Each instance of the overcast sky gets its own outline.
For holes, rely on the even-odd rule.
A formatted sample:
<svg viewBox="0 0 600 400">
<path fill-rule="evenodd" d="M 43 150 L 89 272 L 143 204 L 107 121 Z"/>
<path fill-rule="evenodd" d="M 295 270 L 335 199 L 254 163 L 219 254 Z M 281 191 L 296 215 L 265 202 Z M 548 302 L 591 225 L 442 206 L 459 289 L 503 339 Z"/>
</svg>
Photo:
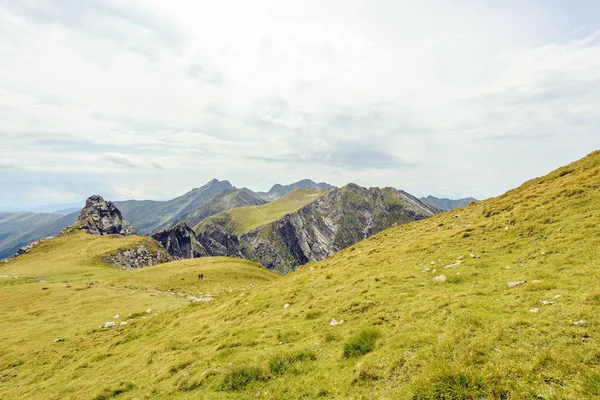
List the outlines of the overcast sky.
<svg viewBox="0 0 600 400">
<path fill-rule="evenodd" d="M 352 181 L 365 186 L 392 186 L 419 195 L 484 198 L 496 195 L 600 148 L 600 2 L 594 1 L 341 1 L 47 0 L 0 0 L 0 207 L 16 207 L 77 201 L 97 192 L 110 199 L 165 199 L 179 195 L 215 177 L 257 190 L 266 190 L 273 184 L 308 178 L 340 186 Z"/>
</svg>

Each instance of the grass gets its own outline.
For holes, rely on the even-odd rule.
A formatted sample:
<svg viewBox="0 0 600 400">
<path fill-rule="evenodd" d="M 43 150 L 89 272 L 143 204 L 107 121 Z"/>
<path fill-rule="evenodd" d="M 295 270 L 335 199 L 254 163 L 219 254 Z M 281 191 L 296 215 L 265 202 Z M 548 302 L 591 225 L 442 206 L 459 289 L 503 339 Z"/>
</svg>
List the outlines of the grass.
<svg viewBox="0 0 600 400">
<path fill-rule="evenodd" d="M 298 189 L 289 193 L 285 196 L 281 198 L 260 206 L 249 206 L 236 208 L 224 211 L 214 216 L 207 218 L 193 228 L 195 232 L 202 232 L 212 225 L 219 226 L 225 232 L 239 236 L 252 230 L 258 227 L 280 219 L 287 214 L 297 211 L 309 203 L 313 202 L 328 191 L 311 189 Z"/>
<path fill-rule="evenodd" d="M 600 152 L 493 199 L 382 232 L 320 262 L 307 264 L 294 273 L 279 277 L 248 262 L 222 258 L 179 261 L 135 271 L 120 271 L 102 264 L 97 258 L 109 251 L 136 244 L 141 238 L 93 237 L 77 233 L 47 242 L 27 255 L 1 265 L 0 292 L 0 399 L 94 398 L 120 388 L 120 381 L 134 384 L 117 398 L 233 399 L 258 398 L 271 399 L 290 398 L 495 399 L 596 399 L 600 390 L 600 327 L 596 318 L 600 297 L 597 273 L 600 262 Z M 369 352 L 344 359 L 344 348 L 373 328 L 381 335 Z M 109 329 L 99 328 L 116 314 L 129 319 L 127 325 Z M 190 302 L 188 294 L 201 297 L 211 293 L 213 301 Z M 296 359 L 296 353 L 311 352 L 316 359 Z M 526 284 L 509 288 L 507 282 L 527 280 Z M 447 282 L 437 283 L 431 280 L 442 273 Z M 197 271 L 206 271 L 204 281 L 197 281 Z M 331 326 L 332 318 L 345 323 Z"/>
<path fill-rule="evenodd" d="M 357 335 L 353 337 L 344 344 L 343 357 L 346 358 L 358 357 L 367 354 L 375 349 L 376 340 L 380 338 L 381 334 L 378 330 L 372 329 L 365 329 L 360 331 Z"/>
</svg>

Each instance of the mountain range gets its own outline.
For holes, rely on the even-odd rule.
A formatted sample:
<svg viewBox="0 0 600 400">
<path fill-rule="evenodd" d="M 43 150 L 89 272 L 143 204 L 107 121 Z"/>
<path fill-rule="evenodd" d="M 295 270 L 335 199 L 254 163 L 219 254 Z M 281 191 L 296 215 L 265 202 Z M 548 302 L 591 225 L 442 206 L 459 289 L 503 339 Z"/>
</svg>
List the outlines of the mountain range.
<svg viewBox="0 0 600 400">
<path fill-rule="evenodd" d="M 197 232 L 201 232 L 200 226 L 207 218 L 226 210 L 241 208 L 248 206 L 260 206 L 277 200 L 298 189 L 309 189 L 319 191 L 331 190 L 335 187 L 323 182 L 319 183 L 306 179 L 287 185 L 276 184 L 267 192 L 255 192 L 247 188 L 239 189 L 231 185 L 230 181 L 214 179 L 204 185 L 174 199 L 165 201 L 143 200 L 115 201 L 115 205 L 140 234 L 153 234 L 183 222 Z M 80 209 L 69 208 L 45 214 L 27 213 L 0 213 L 0 259 L 8 257 L 15 253 L 19 248 L 42 238 L 55 235 L 68 226 L 74 224 L 79 215 Z M 445 203 L 435 202 L 431 196 L 424 201 L 445 211 L 450 204 L 456 207 L 467 203 L 462 200 L 455 201 L 444 199 Z M 49 205 L 43 209 L 53 209 Z M 65 207 L 72 204 L 64 204 Z"/>
</svg>

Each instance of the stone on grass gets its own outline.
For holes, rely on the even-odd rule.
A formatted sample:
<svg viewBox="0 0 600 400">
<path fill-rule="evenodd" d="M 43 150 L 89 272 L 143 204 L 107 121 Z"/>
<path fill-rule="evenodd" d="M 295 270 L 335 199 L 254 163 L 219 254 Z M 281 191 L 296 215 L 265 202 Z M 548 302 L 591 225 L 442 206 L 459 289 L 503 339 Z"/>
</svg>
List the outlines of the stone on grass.
<svg viewBox="0 0 600 400">
<path fill-rule="evenodd" d="M 336 321 L 338 320 L 332 319 L 331 323 L 330 321 L 330 326 L 334 326 L 343 324 L 344 322 L 344 320 Z"/>
<path fill-rule="evenodd" d="M 544 305 L 551 305 L 556 303 L 552 301 L 543 300 L 540 300 L 539 302 Z"/>
<path fill-rule="evenodd" d="M 586 323 L 586 321 L 584 320 L 578 320 L 580 321 L 575 321 L 574 324 L 577 325 L 581 325 Z"/>
<path fill-rule="evenodd" d="M 510 288 L 512 288 L 521 285 L 523 285 L 528 281 L 524 280 L 523 281 L 519 281 L 507 282 L 507 286 Z"/>
<path fill-rule="evenodd" d="M 446 281 L 447 279 L 445 275 L 441 275 L 434 277 L 432 280 L 433 282 L 442 283 Z"/>
<path fill-rule="evenodd" d="M 529 311 L 532 313 L 536 313 L 539 312 L 539 308 L 531 308 Z"/>
<path fill-rule="evenodd" d="M 285 304 L 284 304 L 283 308 L 285 309 L 289 308 L 290 305 L 287 303 Z"/>
<path fill-rule="evenodd" d="M 121 315 L 117 314 L 113 316 L 113 319 L 118 319 L 121 317 L 119 316 Z"/>
<path fill-rule="evenodd" d="M 103 328 L 111 328 L 116 326 L 116 323 L 113 321 L 108 322 L 104 323 Z"/>
</svg>

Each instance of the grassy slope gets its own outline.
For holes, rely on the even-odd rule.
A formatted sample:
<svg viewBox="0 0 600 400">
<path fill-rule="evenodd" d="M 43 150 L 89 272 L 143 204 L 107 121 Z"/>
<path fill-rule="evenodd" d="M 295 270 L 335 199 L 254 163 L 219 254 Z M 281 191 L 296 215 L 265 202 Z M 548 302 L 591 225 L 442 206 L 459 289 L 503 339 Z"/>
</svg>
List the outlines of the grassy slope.
<svg viewBox="0 0 600 400">
<path fill-rule="evenodd" d="M 149 293 L 123 287 L 116 278 L 78 292 L 57 282 L 44 292 L 41 284 L 6 280 L 1 290 L 2 329 L 0 335 L 5 350 L 0 354 L 0 397 L 5 398 L 111 398 L 237 398 L 372 398 L 461 399 L 500 398 L 535 399 L 594 398 L 600 394 L 600 328 L 596 318 L 600 297 L 597 269 L 600 258 L 600 152 L 494 199 L 384 231 L 321 262 L 309 264 L 266 285 L 241 279 L 231 292 L 225 291 L 212 302 L 187 304 L 175 296 L 144 297 Z M 154 306 L 163 311 L 145 320 L 138 318 L 125 327 L 102 331 L 96 327 L 113 312 L 134 312 L 147 306 L 149 301 L 166 302 Z M 0 268 L 0 275 L 6 270 L 34 269 L 34 254 Z M 508 289 L 507 281 L 527 280 L 527 284 Z M 441 273 L 448 277 L 445 283 L 435 283 L 431 279 Z M 171 263 L 152 268 L 165 268 L 164 279 L 172 273 Z M 343 325 L 329 326 L 332 318 L 345 320 Z M 55 344 L 51 339 L 60 334 L 66 341 Z M 462 264 L 445 269 L 463 255 Z M 541 305 L 540 300 L 555 301 L 553 305 Z M 439 270 L 435 273 L 422 271 L 427 268 Z"/>
<path fill-rule="evenodd" d="M 294 212 L 323 195 L 326 191 L 310 189 L 298 189 L 293 191 L 281 198 L 260 206 L 243 207 L 227 210 L 205 220 L 193 228 L 197 232 L 201 232 L 205 230 L 207 225 L 221 225 L 228 233 L 239 235 L 246 233 L 258 227 L 277 220 L 290 213 Z"/>
</svg>

